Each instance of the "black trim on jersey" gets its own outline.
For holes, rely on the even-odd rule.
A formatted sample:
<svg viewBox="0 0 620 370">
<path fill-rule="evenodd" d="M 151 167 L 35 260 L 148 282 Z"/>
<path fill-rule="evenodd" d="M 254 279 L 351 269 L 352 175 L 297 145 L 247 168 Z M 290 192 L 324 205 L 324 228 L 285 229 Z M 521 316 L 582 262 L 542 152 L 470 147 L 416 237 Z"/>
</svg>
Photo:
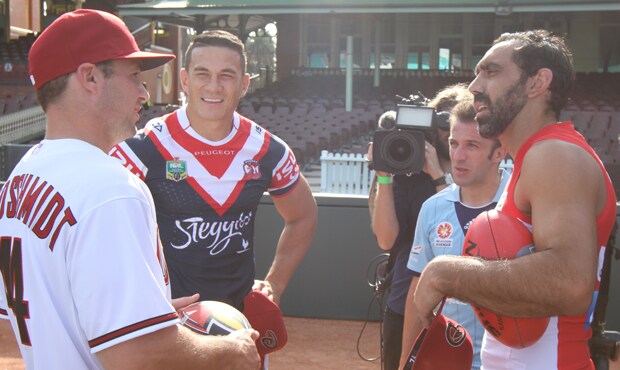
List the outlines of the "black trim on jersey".
<svg viewBox="0 0 620 370">
<path fill-rule="evenodd" d="M 133 332 L 155 325 L 165 322 L 173 320 L 178 318 L 178 314 L 175 312 L 169 313 L 156 317 L 152 318 L 124 327 L 89 341 L 89 346 L 93 348 L 100 345 Z"/>
</svg>

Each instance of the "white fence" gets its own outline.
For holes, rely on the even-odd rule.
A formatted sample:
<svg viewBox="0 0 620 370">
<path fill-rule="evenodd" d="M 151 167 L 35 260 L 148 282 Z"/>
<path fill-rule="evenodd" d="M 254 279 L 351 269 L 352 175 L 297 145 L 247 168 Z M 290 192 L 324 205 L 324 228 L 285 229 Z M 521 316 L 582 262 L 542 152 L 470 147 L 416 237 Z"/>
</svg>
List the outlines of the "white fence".
<svg viewBox="0 0 620 370">
<path fill-rule="evenodd" d="M 339 153 L 330 153 L 324 150 L 321 154 L 320 158 L 321 162 L 321 193 L 354 194 L 367 195 L 374 175 L 374 171 L 368 169 L 366 156 L 361 154 Z"/>
<path fill-rule="evenodd" d="M 366 155 L 359 154 L 337 153 L 330 153 L 324 150 L 321 153 L 320 159 L 321 163 L 321 193 L 350 194 L 367 195 L 374 175 L 374 171 L 368 169 Z M 513 162 L 510 158 L 501 162 L 499 167 L 506 170 L 511 174 L 513 167 Z"/>
</svg>

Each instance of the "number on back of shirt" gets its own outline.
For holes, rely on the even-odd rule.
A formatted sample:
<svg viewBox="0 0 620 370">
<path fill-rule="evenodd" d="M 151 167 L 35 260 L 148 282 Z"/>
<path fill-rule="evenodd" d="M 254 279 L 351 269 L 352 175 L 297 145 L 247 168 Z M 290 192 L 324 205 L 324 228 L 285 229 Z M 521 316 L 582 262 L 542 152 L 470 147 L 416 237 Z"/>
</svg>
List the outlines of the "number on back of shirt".
<svg viewBox="0 0 620 370">
<path fill-rule="evenodd" d="M 20 338 L 22 344 L 30 346 L 31 344 L 26 322 L 29 317 L 29 303 L 23 299 L 24 288 L 23 284 L 22 251 L 21 238 L 16 238 L 4 236 L 0 238 L 0 270 L 2 275 L 5 288 L 8 309 L 12 310 L 16 319 Z"/>
</svg>

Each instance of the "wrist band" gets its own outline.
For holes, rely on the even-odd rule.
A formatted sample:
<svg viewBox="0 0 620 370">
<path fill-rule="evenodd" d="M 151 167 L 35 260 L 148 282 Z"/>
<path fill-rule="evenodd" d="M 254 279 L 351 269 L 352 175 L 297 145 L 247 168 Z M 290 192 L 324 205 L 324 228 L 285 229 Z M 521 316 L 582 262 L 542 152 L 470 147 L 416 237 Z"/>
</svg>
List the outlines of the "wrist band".
<svg viewBox="0 0 620 370">
<path fill-rule="evenodd" d="M 390 176 L 377 176 L 377 182 L 380 184 L 392 184 L 393 182 L 393 178 Z"/>
</svg>

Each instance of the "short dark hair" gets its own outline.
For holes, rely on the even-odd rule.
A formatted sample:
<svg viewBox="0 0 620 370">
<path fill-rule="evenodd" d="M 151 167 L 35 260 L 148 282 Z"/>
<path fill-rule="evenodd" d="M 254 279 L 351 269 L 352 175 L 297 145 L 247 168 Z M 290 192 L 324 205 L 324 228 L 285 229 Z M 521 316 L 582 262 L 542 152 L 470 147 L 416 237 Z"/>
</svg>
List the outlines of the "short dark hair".
<svg viewBox="0 0 620 370">
<path fill-rule="evenodd" d="M 455 124 L 457 120 L 464 123 L 477 125 L 477 121 L 475 119 L 477 113 L 472 100 L 467 99 L 467 100 L 462 101 L 453 107 L 451 112 L 450 119 L 450 128 Z M 501 147 L 501 142 L 497 138 L 493 138 L 493 145 L 489 154 L 488 158 L 491 159 L 493 154 L 495 150 Z"/>
<path fill-rule="evenodd" d="M 572 54 L 562 38 L 545 30 L 532 30 L 530 31 L 511 33 L 505 33 L 499 36 L 493 43 L 493 45 L 503 42 L 514 42 L 516 46 L 513 51 L 512 58 L 515 63 L 523 72 L 528 78 L 534 75 L 542 68 L 547 68 L 552 71 L 553 77 L 549 89 L 551 93 L 550 106 L 558 118 L 560 112 L 565 105 L 573 88 L 575 77 Z"/>
<path fill-rule="evenodd" d="M 185 62 L 184 67 L 187 71 L 191 62 L 192 51 L 198 47 L 212 46 L 229 48 L 237 52 L 240 56 L 242 73 L 245 73 L 247 56 L 246 57 L 245 47 L 242 41 L 235 35 L 229 32 L 221 30 L 209 30 L 195 36 L 188 48 L 185 54 Z"/>
<path fill-rule="evenodd" d="M 44 112 L 47 111 L 47 107 L 57 99 L 66 90 L 68 83 L 68 79 L 71 74 L 76 72 L 71 72 L 71 73 L 63 75 L 46 83 L 36 91 L 37 100 L 41 106 Z M 101 70 L 105 78 L 108 78 L 113 75 L 114 71 L 112 64 L 112 59 L 94 64 Z"/>
</svg>

